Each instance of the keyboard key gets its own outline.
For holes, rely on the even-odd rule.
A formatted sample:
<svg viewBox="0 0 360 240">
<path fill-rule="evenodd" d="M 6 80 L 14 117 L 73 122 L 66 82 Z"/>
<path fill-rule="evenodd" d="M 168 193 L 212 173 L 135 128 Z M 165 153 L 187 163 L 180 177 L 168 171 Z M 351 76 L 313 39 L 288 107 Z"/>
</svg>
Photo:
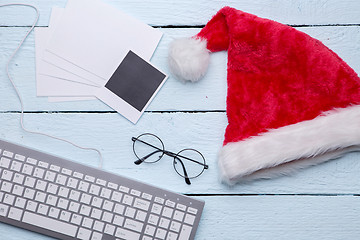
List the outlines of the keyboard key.
<svg viewBox="0 0 360 240">
<path fill-rule="evenodd" d="M 102 240 L 102 234 L 97 232 L 93 232 L 91 239 L 92 240 Z"/>
<path fill-rule="evenodd" d="M 60 198 L 57 205 L 58 207 L 66 210 L 68 206 L 69 202 L 67 199 Z"/>
<path fill-rule="evenodd" d="M 147 193 L 143 193 L 142 195 L 142 199 L 143 198 L 147 200 L 150 200 L 151 202 L 152 196 L 152 195 Z"/>
<path fill-rule="evenodd" d="M 169 226 L 170 222 L 171 221 L 165 218 L 161 218 L 159 224 L 159 226 L 165 229 L 167 229 Z"/>
<path fill-rule="evenodd" d="M 74 188 L 76 188 L 78 183 L 78 180 L 74 178 L 69 177 L 71 178 L 68 179 L 67 186 L 67 187 Z"/>
<path fill-rule="evenodd" d="M 1 191 L 8 192 L 10 193 L 13 185 L 12 183 L 6 182 L 4 180 L 3 184 L 2 182 Z"/>
<path fill-rule="evenodd" d="M 34 187 L 36 180 L 37 179 L 27 176 L 25 179 L 24 185 L 29 187 L 32 188 Z"/>
<path fill-rule="evenodd" d="M 105 199 L 103 206 L 102 206 L 104 210 L 110 211 L 111 212 L 113 208 L 114 203 L 110 201 L 106 200 Z"/>
<path fill-rule="evenodd" d="M 153 214 L 150 214 L 148 221 L 148 223 L 155 225 L 159 224 L 158 223 L 159 217 Z"/>
<path fill-rule="evenodd" d="M 91 184 L 90 191 L 89 192 L 94 195 L 99 195 L 99 194 L 101 187 L 97 185 Z"/>
<path fill-rule="evenodd" d="M 31 175 L 34 167 L 28 164 L 24 164 L 23 166 L 22 173 L 26 174 L 27 175 Z"/>
<path fill-rule="evenodd" d="M 108 212 L 104 212 L 103 217 L 102 215 L 102 220 L 106 222 L 111 223 L 113 218 L 113 214 Z"/>
<path fill-rule="evenodd" d="M 143 227 L 143 223 L 130 219 L 126 219 L 124 225 L 125 228 L 139 232 L 141 232 Z"/>
<path fill-rule="evenodd" d="M 116 192 L 114 191 L 111 198 L 112 201 L 115 201 L 120 203 L 122 198 L 122 196 L 123 194 L 119 192 Z"/>
<path fill-rule="evenodd" d="M 125 216 L 129 217 L 130 218 L 134 218 L 136 210 L 136 209 L 129 207 L 127 207 L 125 211 Z"/>
<path fill-rule="evenodd" d="M 144 221 L 145 221 L 147 213 L 143 211 L 138 210 L 136 214 L 136 219 L 143 222 Z"/>
<path fill-rule="evenodd" d="M 190 207 L 189 207 L 187 211 L 192 214 L 196 215 L 198 210 L 194 208 Z"/>
<path fill-rule="evenodd" d="M 97 197 L 93 197 L 91 204 L 93 206 L 99 208 L 101 207 L 103 200 L 101 198 Z"/>
<path fill-rule="evenodd" d="M 176 220 L 182 222 L 184 215 L 184 213 L 180 211 L 176 210 L 173 217 L 175 221 Z"/>
<path fill-rule="evenodd" d="M 75 202 L 71 202 L 68 210 L 74 212 L 78 212 L 79 208 L 80 208 L 80 204 L 79 204 Z"/>
<path fill-rule="evenodd" d="M 110 189 L 102 188 L 100 196 L 104 198 L 110 199 L 110 198 L 112 191 Z"/>
<path fill-rule="evenodd" d="M 117 228 L 115 235 L 117 237 L 124 239 L 138 240 L 140 238 L 140 234 L 124 229 L 120 228 Z"/>
<path fill-rule="evenodd" d="M 26 161 L 28 163 L 33 164 L 31 165 L 36 165 L 38 161 L 38 160 L 31 158 L 27 158 Z"/>
<path fill-rule="evenodd" d="M 24 208 L 25 206 L 26 200 L 23 198 L 17 197 L 15 201 L 15 206 L 20 208 Z"/>
<path fill-rule="evenodd" d="M 165 205 L 169 207 L 174 208 L 175 206 L 175 202 L 168 200 L 166 200 Z"/>
<path fill-rule="evenodd" d="M 95 178 L 92 176 L 86 175 L 85 178 L 85 180 L 93 183 L 95 182 Z"/>
<path fill-rule="evenodd" d="M 66 198 L 68 197 L 69 193 L 69 189 L 65 187 L 60 187 L 59 190 L 58 195 L 63 197 Z"/>
<path fill-rule="evenodd" d="M 115 204 L 114 212 L 119 214 L 122 215 L 125 209 L 125 206 L 120 204 Z"/>
<path fill-rule="evenodd" d="M 108 224 L 106 224 L 104 231 L 106 234 L 113 235 L 115 231 L 115 226 Z"/>
<path fill-rule="evenodd" d="M 53 207 L 51 207 L 49 211 L 49 216 L 53 218 L 58 218 L 60 211 L 61 210 Z"/>
<path fill-rule="evenodd" d="M 118 226 L 122 226 L 124 221 L 124 217 L 117 215 L 116 215 L 113 220 L 113 224 L 117 225 Z"/>
<path fill-rule="evenodd" d="M 170 230 L 175 232 L 179 232 L 181 225 L 181 223 L 174 221 L 172 221 L 170 225 Z"/>
<path fill-rule="evenodd" d="M 26 205 L 26 210 L 28 210 L 34 212 L 36 211 L 36 206 L 37 208 L 38 203 L 33 201 L 28 201 Z"/>
<path fill-rule="evenodd" d="M 169 232 L 167 236 L 166 240 L 177 240 L 178 234 L 171 232 Z"/>
<path fill-rule="evenodd" d="M 102 211 L 99 209 L 93 208 L 92 210 L 91 217 L 96 219 L 100 220 L 102 215 Z"/>
<path fill-rule="evenodd" d="M 19 154 L 15 154 L 15 159 L 20 161 L 24 161 L 25 160 L 25 156 Z"/>
<path fill-rule="evenodd" d="M 91 208 L 91 207 L 85 205 L 81 205 L 80 212 L 80 214 L 88 216 L 90 216 Z"/>
<path fill-rule="evenodd" d="M 104 223 L 99 221 L 95 221 L 93 228 L 93 229 L 97 231 L 102 232 L 104 227 Z"/>
<path fill-rule="evenodd" d="M 17 185 L 15 185 L 12 191 L 13 194 L 20 196 L 22 196 L 24 189 L 24 187 Z"/>
<path fill-rule="evenodd" d="M 94 220 L 90 218 L 84 217 L 82 224 L 82 226 L 88 228 L 92 228 L 92 225 Z"/>
<path fill-rule="evenodd" d="M 190 236 L 192 229 L 193 228 L 187 225 L 183 225 L 181 230 L 180 235 L 178 239 L 179 240 L 188 240 Z"/>
<path fill-rule="evenodd" d="M 182 204 L 178 203 L 176 207 L 178 209 L 184 211 L 186 210 L 186 206 Z"/>
<path fill-rule="evenodd" d="M 27 188 L 25 190 L 24 197 L 30 199 L 34 199 L 35 191 L 35 190 Z"/>
<path fill-rule="evenodd" d="M 60 174 L 58 174 L 56 179 L 56 183 L 61 185 L 65 185 L 66 181 L 68 177 L 64 175 Z"/>
<path fill-rule="evenodd" d="M 148 225 L 147 225 L 145 229 L 145 234 L 146 234 L 150 236 L 154 236 L 154 235 L 156 228 L 154 226 Z"/>
<path fill-rule="evenodd" d="M 36 194 L 35 199 L 36 201 L 41 202 L 45 202 L 46 196 L 46 194 L 42 192 L 38 191 Z"/>
<path fill-rule="evenodd" d="M 159 197 L 155 197 L 154 201 L 157 203 L 162 204 L 163 204 L 165 200 L 164 199 Z"/>
<path fill-rule="evenodd" d="M 9 194 L 5 194 L 3 201 L 3 203 L 10 205 L 13 205 L 15 198 L 15 196 Z"/>
<path fill-rule="evenodd" d="M 42 191 L 45 191 L 47 184 L 48 183 L 42 180 L 37 180 L 35 188 Z"/>
<path fill-rule="evenodd" d="M 11 207 L 8 215 L 9 218 L 12 219 L 20 221 L 20 220 L 22 216 L 23 210 L 17 208 Z"/>
<path fill-rule="evenodd" d="M 60 172 L 60 167 L 56 165 L 52 164 L 51 166 L 50 164 L 50 170 L 57 172 Z"/>
<path fill-rule="evenodd" d="M 56 174 L 55 172 L 50 171 L 46 171 L 45 178 L 45 180 L 53 182 L 55 180 Z"/>
<path fill-rule="evenodd" d="M 195 217 L 195 216 L 190 214 L 186 214 L 184 221 L 186 223 L 190 225 L 192 225 L 194 223 Z"/>
<path fill-rule="evenodd" d="M 10 164 L 10 159 L 3 157 L 1 157 L 0 162 L 0 167 L 5 168 L 9 168 Z"/>
<path fill-rule="evenodd" d="M 7 157 L 12 158 L 14 155 L 14 153 L 9 151 L 4 150 L 2 154 Z"/>
<path fill-rule="evenodd" d="M 91 195 L 84 193 L 81 195 L 80 202 L 86 204 L 90 204 L 91 199 Z"/>
<path fill-rule="evenodd" d="M 165 239 L 166 233 L 168 233 L 164 230 L 159 228 L 156 230 L 156 235 L 154 236 L 160 239 Z"/>
<path fill-rule="evenodd" d="M 69 198 L 75 201 L 78 201 L 80 196 L 80 192 L 73 190 L 71 190 L 70 195 L 70 197 Z"/>
<path fill-rule="evenodd" d="M 83 174 L 75 171 L 73 174 L 74 177 L 80 179 L 84 178 L 83 177 Z"/>
<path fill-rule="evenodd" d="M 9 181 L 11 181 L 13 174 L 13 172 L 9 170 L 3 170 L 1 175 L 1 179 Z"/>
<path fill-rule="evenodd" d="M 65 175 L 71 176 L 72 172 L 71 170 L 66 168 L 62 168 L 61 173 Z"/>
<path fill-rule="evenodd" d="M 81 239 L 82 240 L 89 240 L 91 235 L 91 231 L 87 229 L 83 228 L 79 228 L 78 235 L 77 233 L 77 238 Z"/>
<path fill-rule="evenodd" d="M 46 203 L 53 206 L 57 206 L 56 205 L 58 199 L 59 198 L 53 195 L 48 195 Z"/>
<path fill-rule="evenodd" d="M 11 168 L 10 168 L 11 170 L 16 172 L 20 172 L 20 170 L 22 165 L 23 164 L 17 161 L 12 161 Z"/>
<path fill-rule="evenodd" d="M 38 164 L 38 166 L 44 168 L 48 168 L 49 164 L 47 162 L 39 161 Z"/>
<path fill-rule="evenodd" d="M 140 191 L 133 189 L 131 189 L 130 194 L 135 196 L 140 197 L 141 193 Z"/>
<path fill-rule="evenodd" d="M 124 186 L 120 186 L 119 189 L 119 191 L 126 193 L 128 193 L 130 189 L 129 188 Z"/>
<path fill-rule="evenodd" d="M 39 204 L 39 206 L 37 210 L 37 212 L 43 215 L 47 215 L 48 210 L 49 208 L 48 206 L 43 204 Z"/>
<path fill-rule="evenodd" d="M 61 220 L 68 222 L 70 219 L 71 213 L 66 211 L 61 211 L 60 217 L 60 221 Z"/>
<path fill-rule="evenodd" d="M 46 193 L 47 192 L 55 195 L 57 193 L 58 187 L 58 186 L 52 183 L 49 183 L 47 187 Z"/>
<path fill-rule="evenodd" d="M 82 218 L 83 217 L 77 214 L 73 214 L 71 218 L 71 223 L 73 223 L 77 225 L 80 225 Z"/>
<path fill-rule="evenodd" d="M 96 179 L 96 183 L 103 186 L 106 186 L 106 181 L 101 179 Z"/>
<path fill-rule="evenodd" d="M 108 182 L 108 187 L 112 189 L 117 190 L 118 186 L 119 185 L 111 182 Z"/>
<path fill-rule="evenodd" d="M 0 216 L 6 216 L 8 211 L 8 208 L 10 208 L 6 205 L 0 203 Z"/>
<path fill-rule="evenodd" d="M 23 222 L 36 226 L 43 228 L 66 235 L 74 238 L 78 228 L 76 226 L 63 222 L 59 221 L 55 219 L 50 219 L 46 217 L 36 214 L 28 212 L 25 212 L 23 218 Z"/>
<path fill-rule="evenodd" d="M 164 207 L 162 214 L 164 216 L 170 218 L 172 217 L 173 209 L 166 207 Z"/>
<path fill-rule="evenodd" d="M 88 182 L 80 181 L 78 189 L 82 191 L 87 192 L 90 185 Z"/>
<path fill-rule="evenodd" d="M 23 175 L 19 173 L 15 173 L 13 180 L 14 183 L 23 184 L 24 179 L 24 175 Z"/>
<path fill-rule="evenodd" d="M 151 212 L 155 213 L 160 215 L 162 208 L 162 206 L 158 204 L 156 204 L 154 203 L 152 207 Z"/>
<path fill-rule="evenodd" d="M 134 202 L 134 207 L 138 208 L 142 210 L 147 211 L 149 209 L 150 203 L 151 202 L 138 198 L 136 198 Z"/>
<path fill-rule="evenodd" d="M 133 197 L 129 195 L 124 195 L 123 202 L 125 204 L 131 206 L 133 201 Z"/>
</svg>

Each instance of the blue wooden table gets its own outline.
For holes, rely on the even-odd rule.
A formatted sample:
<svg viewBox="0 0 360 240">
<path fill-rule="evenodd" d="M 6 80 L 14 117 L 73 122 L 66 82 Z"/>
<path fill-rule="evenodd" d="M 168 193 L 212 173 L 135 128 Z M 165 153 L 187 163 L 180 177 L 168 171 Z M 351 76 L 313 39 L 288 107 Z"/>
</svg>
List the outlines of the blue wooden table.
<svg viewBox="0 0 360 240">
<path fill-rule="evenodd" d="M 34 34 L 31 34 L 24 46 L 11 64 L 10 72 L 16 83 L 25 102 L 25 127 L 71 140 L 79 145 L 99 148 L 104 155 L 104 169 L 180 193 L 187 194 L 206 201 L 205 209 L 201 220 L 196 239 L 360 239 L 360 153 L 351 153 L 340 159 L 307 169 L 292 175 L 271 180 L 263 180 L 229 187 L 220 183 L 218 179 L 217 154 L 221 146 L 227 121 L 225 109 L 226 93 L 226 70 L 227 52 L 213 53 L 206 78 L 195 84 L 184 84 L 174 79 L 171 75 L 138 123 L 134 125 L 98 100 L 79 102 L 49 103 L 46 98 L 36 97 Z M 153 0 L 149 1 L 131 0 L 107 0 L 110 4 L 151 25 L 160 28 L 164 35 L 151 61 L 162 70 L 169 73 L 166 61 L 168 45 L 173 38 L 195 35 L 217 10 L 227 5 L 290 25 L 320 40 L 346 61 L 356 72 L 360 73 L 360 2 L 356 0 L 290 0 L 254 0 L 250 1 L 240 0 L 221 1 L 209 0 Z M 26 133 L 19 127 L 20 106 L 13 89 L 6 75 L 5 66 L 7 60 L 31 25 L 35 15 L 29 8 L 0 8 L 0 138 L 44 151 L 96 167 L 98 163 L 98 156 L 92 152 L 82 151 L 67 144 L 41 136 Z M 176 151 L 188 147 L 196 148 L 205 155 L 210 168 L 189 186 L 173 171 L 171 159 L 165 157 L 158 164 L 137 166 L 133 164 L 134 159 L 131 138 L 145 132 L 154 133 L 162 138 L 168 150 Z M 39 28 L 47 27 L 52 6 L 64 7 L 67 0 L 26 0 L 40 9 Z M 0 223 L 0 239 L 50 239 L 44 236 Z M 9 3 L 9 0 L 1 0 L 0 4 Z"/>
</svg>

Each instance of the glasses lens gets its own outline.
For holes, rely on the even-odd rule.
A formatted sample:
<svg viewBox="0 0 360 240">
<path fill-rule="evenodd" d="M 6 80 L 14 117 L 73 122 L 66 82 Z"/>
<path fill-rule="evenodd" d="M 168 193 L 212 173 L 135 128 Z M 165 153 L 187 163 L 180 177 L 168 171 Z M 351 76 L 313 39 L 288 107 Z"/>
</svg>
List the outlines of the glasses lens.
<svg viewBox="0 0 360 240">
<path fill-rule="evenodd" d="M 156 136 L 152 134 L 147 133 L 141 135 L 137 137 L 133 144 L 133 148 L 135 155 L 139 158 L 137 159 L 141 159 L 145 162 L 149 163 L 153 163 L 159 161 L 164 154 L 163 152 L 164 148 L 164 146 L 161 140 Z"/>
<path fill-rule="evenodd" d="M 180 176 L 185 177 L 184 168 L 189 178 L 195 178 L 202 174 L 204 170 L 205 160 L 205 159 L 201 153 L 194 149 L 185 149 L 181 151 L 174 157 L 174 159 L 173 164 L 176 171 Z"/>
</svg>

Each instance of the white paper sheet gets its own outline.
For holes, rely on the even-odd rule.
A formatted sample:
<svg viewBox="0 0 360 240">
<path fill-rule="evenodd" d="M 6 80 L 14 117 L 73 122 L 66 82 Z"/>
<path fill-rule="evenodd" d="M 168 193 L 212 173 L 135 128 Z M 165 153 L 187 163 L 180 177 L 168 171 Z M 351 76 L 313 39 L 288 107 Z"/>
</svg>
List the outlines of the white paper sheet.
<svg viewBox="0 0 360 240">
<path fill-rule="evenodd" d="M 73 74 L 64 71 L 54 66 L 42 61 L 42 55 L 44 52 L 45 47 L 51 33 L 51 27 L 56 19 L 58 19 L 63 9 L 59 8 L 53 8 L 53 9 L 50 21 L 49 28 L 36 28 L 35 31 L 36 62 L 37 96 L 77 96 L 76 98 L 72 99 L 69 97 L 61 99 L 61 97 L 50 99 L 52 102 L 59 101 L 74 101 L 84 100 L 95 99 L 95 97 L 78 97 L 81 96 L 93 96 L 98 87 L 89 86 L 75 82 L 70 79 L 76 79 Z M 55 75 L 59 76 L 61 77 L 57 77 L 49 76 L 41 74 L 43 71 L 48 71 Z"/>
<path fill-rule="evenodd" d="M 86 79 L 90 80 L 90 76 L 79 72 L 79 68 L 86 71 L 92 75 L 91 80 L 100 85 L 104 85 L 111 76 L 127 53 L 128 49 L 132 49 L 145 59 L 149 61 L 161 38 L 162 34 L 159 30 L 151 27 L 140 21 L 125 14 L 113 7 L 98 0 L 69 0 L 67 4 L 64 12 L 48 44 L 47 49 L 52 55 L 48 54 L 44 55 L 44 60 L 65 69 Z M 64 65 L 64 61 L 74 64 L 74 66 Z"/>
</svg>

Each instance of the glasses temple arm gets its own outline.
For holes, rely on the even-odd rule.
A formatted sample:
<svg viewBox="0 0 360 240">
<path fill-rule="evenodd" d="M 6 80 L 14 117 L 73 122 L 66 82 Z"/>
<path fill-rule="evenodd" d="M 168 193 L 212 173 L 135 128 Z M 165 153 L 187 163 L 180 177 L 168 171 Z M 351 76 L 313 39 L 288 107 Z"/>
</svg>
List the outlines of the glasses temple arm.
<svg viewBox="0 0 360 240">
<path fill-rule="evenodd" d="M 162 152 L 162 150 L 157 150 L 153 152 L 133 162 L 137 165 L 138 165 L 145 161 L 145 160 L 154 154 L 160 152 Z"/>
<path fill-rule="evenodd" d="M 183 169 L 185 181 L 188 185 L 191 185 L 191 183 L 186 170 L 185 166 L 181 160 L 182 159 L 180 159 L 176 157 L 175 157 L 181 164 L 181 165 Z"/>
</svg>

